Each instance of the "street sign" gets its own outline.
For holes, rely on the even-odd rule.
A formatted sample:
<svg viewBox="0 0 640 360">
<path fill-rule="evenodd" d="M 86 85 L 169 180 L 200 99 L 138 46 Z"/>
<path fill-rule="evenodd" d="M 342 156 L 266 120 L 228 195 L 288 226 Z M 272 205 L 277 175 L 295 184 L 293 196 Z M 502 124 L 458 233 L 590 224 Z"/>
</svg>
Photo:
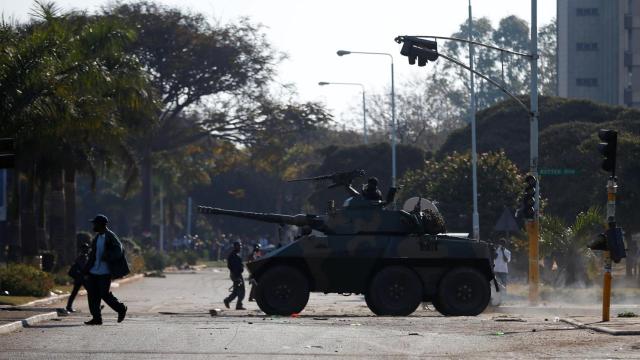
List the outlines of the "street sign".
<svg viewBox="0 0 640 360">
<path fill-rule="evenodd" d="M 549 168 L 545 169 L 540 169 L 539 171 L 539 175 L 554 176 L 572 175 L 576 175 L 578 171 L 576 169 L 564 168 Z"/>
</svg>

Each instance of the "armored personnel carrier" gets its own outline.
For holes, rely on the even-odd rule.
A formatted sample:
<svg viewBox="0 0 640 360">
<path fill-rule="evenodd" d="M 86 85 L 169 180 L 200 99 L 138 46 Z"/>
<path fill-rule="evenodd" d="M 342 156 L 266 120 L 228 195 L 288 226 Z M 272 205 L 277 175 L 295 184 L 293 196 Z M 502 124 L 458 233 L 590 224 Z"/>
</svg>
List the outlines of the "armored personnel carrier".
<svg viewBox="0 0 640 360">
<path fill-rule="evenodd" d="M 395 193 L 392 189 L 386 201 L 367 199 L 350 186 L 355 177 L 364 176 L 364 170 L 317 177 L 310 180 L 332 179 L 332 187 L 345 185 L 351 195 L 340 208 L 330 204 L 324 215 L 303 214 L 289 215 L 236 211 L 203 206 L 198 207 L 199 213 L 232 216 L 266 222 L 300 226 L 302 235 L 294 241 L 246 265 L 257 284 L 255 298 L 260 309 L 269 315 L 288 315 L 301 312 L 306 306 L 311 292 L 363 294 L 367 305 L 372 312 L 378 315 L 407 316 L 414 312 L 421 302 L 432 302 L 435 308 L 445 316 L 472 316 L 483 312 L 491 299 L 490 283 L 493 278 L 491 248 L 488 243 L 444 234 L 444 222 L 437 210 L 420 208 L 420 200 L 412 211 L 390 209 L 386 205 L 392 202 Z"/>
</svg>

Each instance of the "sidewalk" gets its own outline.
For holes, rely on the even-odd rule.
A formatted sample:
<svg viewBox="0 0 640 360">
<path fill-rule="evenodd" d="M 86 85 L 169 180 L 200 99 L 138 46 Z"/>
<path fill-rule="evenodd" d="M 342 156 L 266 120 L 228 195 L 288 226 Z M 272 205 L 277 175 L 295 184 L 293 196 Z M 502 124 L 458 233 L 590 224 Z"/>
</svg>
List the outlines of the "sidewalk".
<svg viewBox="0 0 640 360">
<path fill-rule="evenodd" d="M 608 322 L 602 322 L 601 317 L 591 316 L 574 316 L 570 318 L 562 318 L 561 321 L 568 323 L 579 328 L 588 329 L 613 335 L 640 335 L 640 317 L 616 317 L 612 316 Z"/>
<path fill-rule="evenodd" d="M 42 321 L 50 320 L 58 317 L 58 314 L 66 315 L 66 311 L 62 309 L 47 308 L 46 305 L 56 304 L 65 300 L 69 297 L 69 294 L 63 294 L 40 299 L 18 306 L 6 306 L 0 307 L 0 334 L 2 334 L 18 330 L 24 327 L 30 326 Z M 144 274 L 137 274 L 132 276 L 117 280 L 112 282 L 111 287 L 114 288 L 127 283 L 144 278 Z M 86 295 L 86 291 L 82 289 L 78 294 L 80 297 Z"/>
</svg>

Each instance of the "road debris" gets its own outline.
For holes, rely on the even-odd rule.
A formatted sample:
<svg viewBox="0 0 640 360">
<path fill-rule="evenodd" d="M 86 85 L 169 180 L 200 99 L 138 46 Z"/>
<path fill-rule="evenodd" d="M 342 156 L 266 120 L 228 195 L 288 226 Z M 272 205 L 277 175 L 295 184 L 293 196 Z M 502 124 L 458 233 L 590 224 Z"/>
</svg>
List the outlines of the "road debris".
<svg viewBox="0 0 640 360">
<path fill-rule="evenodd" d="M 617 314 L 617 317 L 622 318 L 627 318 L 638 317 L 638 315 L 636 313 L 629 311 L 625 312 L 622 312 Z"/>
</svg>

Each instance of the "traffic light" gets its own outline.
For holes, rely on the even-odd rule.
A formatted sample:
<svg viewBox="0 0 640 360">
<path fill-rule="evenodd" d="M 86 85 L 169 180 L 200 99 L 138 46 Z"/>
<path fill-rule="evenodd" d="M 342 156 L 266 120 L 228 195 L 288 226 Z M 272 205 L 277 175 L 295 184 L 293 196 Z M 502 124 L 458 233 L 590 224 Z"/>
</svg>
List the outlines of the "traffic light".
<svg viewBox="0 0 640 360">
<path fill-rule="evenodd" d="M 604 156 L 604 160 L 602 164 L 602 169 L 612 173 L 612 176 L 615 176 L 616 159 L 617 151 L 617 131 L 605 129 L 601 129 L 598 133 L 599 138 L 603 142 L 598 145 L 598 149 L 600 153 Z"/>
<path fill-rule="evenodd" d="M 409 65 L 414 65 L 418 60 L 418 66 L 425 66 L 428 61 L 435 61 L 439 56 L 437 49 L 437 42 L 410 36 L 401 37 L 403 44 L 401 51 L 401 55 L 408 57 Z"/>
<path fill-rule="evenodd" d="M 530 220 L 535 219 L 535 197 L 537 185 L 537 179 L 532 175 L 527 175 L 525 178 L 525 188 L 523 193 L 522 202 L 521 212 L 523 217 Z"/>
<path fill-rule="evenodd" d="M 621 259 L 626 257 L 626 252 L 623 237 L 623 233 L 622 228 L 616 227 L 608 229 L 605 233 L 599 234 L 595 240 L 590 243 L 587 247 L 593 250 L 609 251 L 611 258 L 615 263 L 619 263 Z"/>
<path fill-rule="evenodd" d="M 11 138 L 0 138 L 0 169 L 15 168 L 15 139 Z"/>
</svg>

